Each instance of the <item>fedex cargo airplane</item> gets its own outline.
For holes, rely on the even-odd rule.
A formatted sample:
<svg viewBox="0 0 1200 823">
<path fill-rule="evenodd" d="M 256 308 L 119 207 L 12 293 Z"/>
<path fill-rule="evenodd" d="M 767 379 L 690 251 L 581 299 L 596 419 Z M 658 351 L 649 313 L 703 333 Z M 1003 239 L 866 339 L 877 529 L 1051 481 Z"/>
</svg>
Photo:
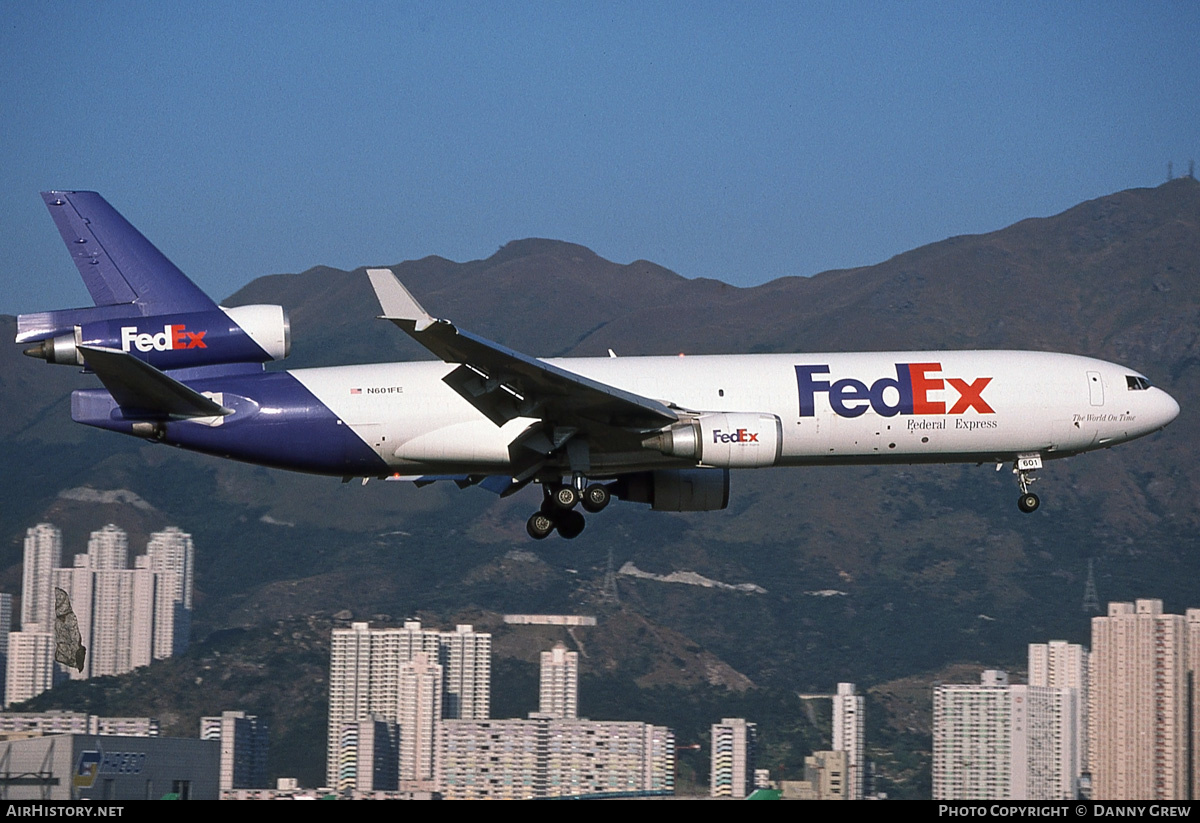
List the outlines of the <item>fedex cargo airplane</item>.
<svg viewBox="0 0 1200 823">
<path fill-rule="evenodd" d="M 435 354 L 438 360 L 266 372 L 265 363 L 286 358 L 290 345 L 289 321 L 281 306 L 219 307 L 97 193 L 54 190 L 42 195 L 96 305 L 19 316 L 17 339 L 29 356 L 86 368 L 104 385 L 72 394 L 72 418 L 78 422 L 204 453 L 289 470 L 352 478 L 408 479 L 420 484 L 444 480 L 508 495 L 537 482 L 544 500 L 526 523 L 531 537 L 576 537 L 585 526 L 582 510 L 598 513 L 615 497 L 670 511 L 719 510 L 729 503 L 730 469 L 855 464 L 985 462 L 1011 466 L 1020 490 L 1019 509 L 1032 513 L 1040 504 L 1030 485 L 1044 461 L 1115 445 L 1160 430 L 1178 416 L 1179 404 L 1132 368 L 1076 355 L 1017 351 L 930 351 L 657 357 L 533 358 L 472 334 L 426 312 L 388 268 L 367 271 L 385 318 Z"/>
</svg>

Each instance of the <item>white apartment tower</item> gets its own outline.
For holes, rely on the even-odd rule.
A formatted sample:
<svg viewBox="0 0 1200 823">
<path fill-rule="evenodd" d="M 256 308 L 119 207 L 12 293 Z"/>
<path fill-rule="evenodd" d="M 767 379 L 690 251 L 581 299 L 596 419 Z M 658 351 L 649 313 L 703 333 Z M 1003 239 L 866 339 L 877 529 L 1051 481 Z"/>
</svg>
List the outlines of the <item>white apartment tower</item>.
<svg viewBox="0 0 1200 823">
<path fill-rule="evenodd" d="M 22 631 L 9 634 L 9 653 L 6 670 L 5 706 L 9 706 L 35 697 L 53 686 L 55 671 L 55 641 L 53 633 L 40 631 Z"/>
<path fill-rule="evenodd" d="M 711 727 L 711 739 L 710 797 L 744 798 L 752 791 L 756 754 L 756 725 L 741 718 L 726 718 Z"/>
<path fill-rule="evenodd" d="M 864 791 L 865 747 L 865 728 L 864 697 L 856 693 L 855 683 L 842 682 L 837 684 L 837 692 L 832 699 L 832 750 L 847 753 L 847 781 L 845 798 L 851 800 L 862 800 Z"/>
<path fill-rule="evenodd" d="M 668 796 L 674 792 L 675 737 L 669 728 L 641 723 L 554 718 L 535 713 L 528 719 L 490 720 L 446 720 L 442 725 L 437 784 L 444 799 L 524 799 L 642 792 Z"/>
<path fill-rule="evenodd" d="M 0 677 L 6 676 L 9 653 L 9 635 L 12 630 L 12 595 L 8 593 L 0 593 Z M 4 682 L 0 680 L 0 701 L 2 701 L 5 690 Z"/>
<path fill-rule="evenodd" d="M 150 663 L 153 656 L 153 634 L 156 579 L 147 569 L 129 569 L 127 538 L 124 531 L 111 524 L 91 534 L 86 554 L 76 555 L 74 568 L 54 570 L 54 585 L 66 591 L 79 624 L 82 642 L 87 651 L 82 671 L 72 669 L 69 674 L 74 679 L 121 674 Z"/>
<path fill-rule="evenodd" d="M 1005 672 L 991 670 L 984 672 L 979 685 L 939 685 L 934 690 L 933 799 L 956 800 L 1046 800 L 1074 798 L 1078 768 L 1075 721 L 1077 694 L 1071 689 L 1009 684 Z"/>
<path fill-rule="evenodd" d="M 458 719 L 486 719 L 490 717 L 491 634 L 476 632 L 470 624 L 458 624 L 453 632 L 439 633 L 439 661 L 444 669 L 444 691 L 442 701 L 442 717 Z"/>
<path fill-rule="evenodd" d="M 1104 800 L 1165 800 L 1188 799 L 1188 681 L 1187 628 L 1183 615 L 1162 614 L 1162 600 L 1144 599 L 1132 603 L 1110 602 L 1107 616 L 1093 617 L 1090 689 L 1090 738 L 1093 797 Z"/>
<path fill-rule="evenodd" d="M 139 566 L 147 568 L 159 576 L 155 602 L 154 646 L 153 655 L 155 659 L 163 659 L 186 651 L 190 635 L 190 622 L 194 583 L 194 548 L 192 536 L 175 527 L 169 527 L 150 536 L 145 557 L 139 559 Z"/>
<path fill-rule="evenodd" d="M 27 530 L 24 547 L 21 629 L 32 631 L 47 630 L 52 626 L 54 617 L 53 573 L 60 566 L 62 557 L 62 539 L 60 530 L 50 524 L 43 523 Z"/>
<path fill-rule="evenodd" d="M 401 791 L 435 791 L 435 775 L 438 729 L 442 716 L 443 667 L 437 664 L 434 656 L 424 652 L 419 652 L 400 666 L 399 724 L 400 728 L 399 753 L 399 786 Z"/>
<path fill-rule="evenodd" d="M 78 622 L 82 643 L 87 650 L 83 670 L 70 670 L 72 679 L 121 674 L 184 650 L 190 625 L 192 537 L 173 527 L 151 536 L 147 555 L 136 557 L 136 568 L 129 568 L 128 538 L 123 530 L 111 524 L 91 534 L 86 554 L 75 555 L 73 567 L 52 569 L 50 588 L 59 587 L 67 593 Z"/>
<path fill-rule="evenodd" d="M 1191 783 L 1191 799 L 1200 799 L 1200 609 L 1192 608 L 1186 610 L 1185 617 L 1188 651 L 1188 676 L 1191 688 L 1191 716 L 1192 720 L 1191 733 L 1192 766 Z"/>
<path fill-rule="evenodd" d="M 1089 701 L 1088 679 L 1089 661 L 1089 652 L 1079 644 L 1072 644 L 1065 641 L 1052 641 L 1042 644 L 1028 644 L 1028 683 L 1032 686 L 1073 689 L 1076 694 L 1077 713 L 1074 721 L 1077 737 L 1075 748 L 1079 759 L 1079 773 L 1091 772 L 1088 760 L 1088 726 L 1087 713 Z"/>
<path fill-rule="evenodd" d="M 984 672 L 978 685 L 957 684 L 935 686 L 933 700 L 933 796 L 934 800 L 987 799 L 1009 799 L 1011 795 L 1011 774 L 1014 769 L 1012 736 L 1012 704 L 1006 673 L 990 670 Z"/>
<path fill-rule="evenodd" d="M 567 650 L 563 643 L 557 643 L 552 650 L 542 652 L 540 658 L 539 714 L 562 719 L 575 719 L 578 715 L 578 692 L 579 656 L 577 652 Z"/>
<path fill-rule="evenodd" d="M 424 673 L 427 678 L 431 667 L 438 666 L 437 718 L 448 716 L 466 719 L 486 719 L 490 710 L 490 634 L 476 632 L 469 626 L 458 626 L 453 633 L 421 628 L 420 621 L 407 621 L 402 628 L 373 629 L 365 622 L 352 624 L 350 628 L 335 629 L 332 634 L 329 731 L 327 758 L 327 785 L 345 788 L 363 788 L 341 773 L 339 763 L 353 756 L 342 747 L 343 728 L 348 724 L 371 720 L 402 725 L 403 700 L 402 668 L 418 655 L 424 655 Z M 410 730 L 401 728 L 400 739 L 402 748 Z M 410 667 L 406 675 L 411 683 L 417 672 Z"/>
<path fill-rule="evenodd" d="M 82 670 L 69 669 L 72 679 L 121 674 L 186 649 L 192 593 L 193 546 L 190 536 L 173 527 L 151 536 L 147 555 L 136 558 L 136 568 L 130 569 L 127 533 L 111 523 L 91 534 L 86 554 L 75 555 L 73 567 L 63 569 L 61 532 L 47 523 L 26 531 L 21 633 L 44 634 L 50 638 L 50 656 L 44 655 L 45 637 L 15 638 L 22 658 L 14 663 L 17 677 L 11 699 L 6 691 L 6 700 L 27 699 L 52 685 L 56 674 L 54 661 L 55 587 L 63 589 L 70 601 L 86 652 Z M 45 665 L 47 670 L 34 672 L 30 666 Z"/>
</svg>

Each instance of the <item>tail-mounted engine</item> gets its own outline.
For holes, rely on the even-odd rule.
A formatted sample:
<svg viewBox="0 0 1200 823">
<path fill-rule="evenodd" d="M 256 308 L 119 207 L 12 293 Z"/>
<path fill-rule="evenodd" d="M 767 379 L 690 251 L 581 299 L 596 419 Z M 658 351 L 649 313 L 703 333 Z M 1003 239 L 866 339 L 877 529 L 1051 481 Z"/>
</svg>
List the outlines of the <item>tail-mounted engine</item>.
<svg viewBox="0 0 1200 823">
<path fill-rule="evenodd" d="M 283 307 L 275 305 L 250 305 L 214 311 L 101 320 L 76 324 L 73 329 L 44 339 L 25 350 L 25 354 L 59 364 L 84 365 L 79 346 L 122 350 L 162 370 L 231 363 L 261 363 L 286 358 L 290 350 L 290 322 Z"/>
<path fill-rule="evenodd" d="M 758 413 L 706 413 L 672 425 L 642 440 L 643 446 L 659 451 L 669 456 L 696 460 L 700 465 L 727 468 L 769 467 L 777 464 L 782 450 L 782 426 L 778 416 Z"/>
</svg>

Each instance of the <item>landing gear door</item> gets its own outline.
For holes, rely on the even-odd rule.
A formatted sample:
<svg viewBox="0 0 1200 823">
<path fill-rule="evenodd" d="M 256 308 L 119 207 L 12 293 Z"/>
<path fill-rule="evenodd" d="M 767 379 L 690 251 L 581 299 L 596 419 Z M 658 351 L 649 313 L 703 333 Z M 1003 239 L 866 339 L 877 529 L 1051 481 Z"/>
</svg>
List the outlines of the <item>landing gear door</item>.
<svg viewBox="0 0 1200 823">
<path fill-rule="evenodd" d="M 1104 406 L 1104 393 L 1102 377 L 1100 373 L 1096 371 L 1087 371 L 1090 404 L 1093 406 Z"/>
</svg>

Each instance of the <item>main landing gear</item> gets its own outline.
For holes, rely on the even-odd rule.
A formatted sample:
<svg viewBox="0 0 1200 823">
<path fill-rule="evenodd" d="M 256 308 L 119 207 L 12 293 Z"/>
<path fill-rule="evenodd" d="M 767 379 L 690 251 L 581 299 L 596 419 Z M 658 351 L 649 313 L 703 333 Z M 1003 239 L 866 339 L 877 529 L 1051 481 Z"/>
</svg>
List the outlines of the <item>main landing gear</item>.
<svg viewBox="0 0 1200 823">
<path fill-rule="evenodd" d="M 1029 486 L 1038 479 L 1033 476 L 1033 472 L 1041 467 L 1042 462 L 1039 454 L 1031 456 L 1019 456 L 1014 463 L 1013 472 L 1017 477 L 1021 493 L 1018 499 L 1018 507 L 1022 513 L 1032 513 L 1040 507 L 1040 501 L 1039 496 L 1029 490 Z"/>
<path fill-rule="evenodd" d="M 539 510 L 533 513 L 527 521 L 527 533 L 536 540 L 544 539 L 556 530 L 563 538 L 572 539 L 578 536 L 585 528 L 585 518 L 575 507 L 580 504 L 584 510 L 590 513 L 597 513 L 606 507 L 612 498 L 608 486 L 596 483 L 586 485 L 586 478 L 580 475 L 575 477 L 573 484 L 549 483 L 543 485 L 544 498 Z"/>
</svg>

